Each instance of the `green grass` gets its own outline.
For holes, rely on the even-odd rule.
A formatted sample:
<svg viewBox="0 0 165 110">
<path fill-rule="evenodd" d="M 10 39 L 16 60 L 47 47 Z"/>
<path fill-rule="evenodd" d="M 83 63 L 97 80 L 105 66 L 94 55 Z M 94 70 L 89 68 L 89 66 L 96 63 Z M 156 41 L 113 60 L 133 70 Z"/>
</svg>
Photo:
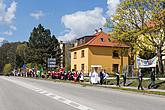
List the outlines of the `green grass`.
<svg viewBox="0 0 165 110">
<path fill-rule="evenodd" d="M 115 87 L 111 87 L 109 88 L 115 89 L 124 90 L 128 91 L 141 93 L 146 94 L 151 94 L 160 95 L 164 95 L 165 97 L 165 92 L 154 91 L 140 90 L 135 89 L 123 88 Z"/>
<path fill-rule="evenodd" d="M 104 88 L 109 88 L 114 89 L 127 91 L 140 93 L 145 94 L 150 94 L 161 95 L 165 96 L 165 92 L 154 91 L 140 90 L 127 88 L 117 87 L 113 87 L 107 86 L 109 87 L 105 86 L 101 86 Z M 94 86 L 90 84 L 79 83 L 84 87 L 89 86 Z M 95 87 L 96 87 L 96 86 L 95 85 Z M 99 85 L 99 87 L 100 87 L 100 86 Z"/>
<path fill-rule="evenodd" d="M 128 86 L 133 87 L 137 87 L 138 85 L 138 79 L 127 79 L 127 83 L 128 81 L 133 82 Z M 164 82 L 164 83 L 158 85 L 160 86 L 156 89 L 161 89 L 165 90 L 165 85 L 165 81 L 160 80 L 156 80 L 156 84 L 163 82 Z M 116 80 L 114 79 L 107 79 L 107 85 L 115 85 L 116 84 Z M 143 80 L 142 84 L 144 88 L 148 88 L 149 83 L 150 85 L 150 80 Z M 120 82 L 124 81 L 122 79 L 121 78 Z"/>
</svg>

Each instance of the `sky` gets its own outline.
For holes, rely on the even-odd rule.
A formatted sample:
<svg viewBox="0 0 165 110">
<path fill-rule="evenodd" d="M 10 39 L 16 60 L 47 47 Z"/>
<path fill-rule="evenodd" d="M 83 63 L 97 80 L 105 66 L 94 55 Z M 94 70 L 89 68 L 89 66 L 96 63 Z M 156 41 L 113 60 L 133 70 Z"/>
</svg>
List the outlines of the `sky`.
<svg viewBox="0 0 165 110">
<path fill-rule="evenodd" d="M 103 28 L 107 18 L 112 16 L 115 12 L 117 5 L 118 3 L 119 5 L 120 0 L 0 0 L 0 43 L 6 40 L 10 42 L 24 41 L 28 41 L 31 31 L 32 33 L 33 28 L 38 26 L 38 24 L 42 24 L 46 29 L 50 29 L 51 33 L 56 36 L 59 40 L 65 41 L 69 41 L 86 35 L 90 35 L 94 33 L 95 29 Z"/>
</svg>

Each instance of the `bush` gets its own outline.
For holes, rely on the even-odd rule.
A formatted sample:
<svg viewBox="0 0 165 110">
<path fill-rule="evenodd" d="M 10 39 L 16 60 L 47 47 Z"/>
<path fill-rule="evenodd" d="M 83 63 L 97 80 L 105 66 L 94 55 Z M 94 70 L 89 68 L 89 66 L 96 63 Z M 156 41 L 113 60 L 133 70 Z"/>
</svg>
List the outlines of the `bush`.
<svg viewBox="0 0 165 110">
<path fill-rule="evenodd" d="M 3 71 L 4 75 L 8 75 L 10 73 L 12 69 L 12 65 L 10 64 L 5 64 Z"/>
</svg>

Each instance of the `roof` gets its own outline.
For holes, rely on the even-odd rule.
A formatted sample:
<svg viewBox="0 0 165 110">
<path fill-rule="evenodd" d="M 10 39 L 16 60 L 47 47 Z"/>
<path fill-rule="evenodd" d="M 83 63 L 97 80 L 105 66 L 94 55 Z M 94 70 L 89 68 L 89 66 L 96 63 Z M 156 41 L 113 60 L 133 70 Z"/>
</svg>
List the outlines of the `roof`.
<svg viewBox="0 0 165 110">
<path fill-rule="evenodd" d="M 103 32 L 99 32 L 91 36 L 95 36 L 93 38 L 86 43 L 81 45 L 79 45 L 75 47 L 71 48 L 71 50 L 73 50 L 81 47 L 88 46 L 97 46 L 106 47 L 110 47 L 125 48 L 129 48 L 129 46 L 125 44 L 120 42 L 117 40 L 113 40 L 111 39 L 111 35 L 109 34 L 107 34 Z"/>
<path fill-rule="evenodd" d="M 78 40 L 86 37 L 95 37 L 95 35 L 87 35 L 89 36 L 84 36 L 80 38 L 76 39 Z"/>
</svg>

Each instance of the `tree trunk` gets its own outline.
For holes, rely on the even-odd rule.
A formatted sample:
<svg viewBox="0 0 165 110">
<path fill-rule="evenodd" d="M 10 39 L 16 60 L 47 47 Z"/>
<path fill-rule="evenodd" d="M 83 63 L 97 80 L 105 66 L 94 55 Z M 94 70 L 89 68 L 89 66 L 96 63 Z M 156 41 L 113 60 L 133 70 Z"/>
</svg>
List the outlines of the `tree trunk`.
<svg viewBox="0 0 165 110">
<path fill-rule="evenodd" d="M 121 61 L 120 70 L 120 74 L 122 74 L 123 70 L 123 52 L 124 54 L 123 50 L 123 48 L 120 52 L 121 57 Z"/>
<path fill-rule="evenodd" d="M 164 74 L 163 65 L 162 59 L 161 48 L 159 46 L 157 50 L 158 63 L 159 73 Z"/>
<path fill-rule="evenodd" d="M 133 77 L 133 73 L 134 75 L 133 70 L 134 61 L 134 57 L 133 50 L 134 50 L 133 46 L 131 46 L 131 50 L 130 63 L 132 65 L 129 65 L 129 69 L 130 67 L 129 72 L 132 77 Z"/>
</svg>

